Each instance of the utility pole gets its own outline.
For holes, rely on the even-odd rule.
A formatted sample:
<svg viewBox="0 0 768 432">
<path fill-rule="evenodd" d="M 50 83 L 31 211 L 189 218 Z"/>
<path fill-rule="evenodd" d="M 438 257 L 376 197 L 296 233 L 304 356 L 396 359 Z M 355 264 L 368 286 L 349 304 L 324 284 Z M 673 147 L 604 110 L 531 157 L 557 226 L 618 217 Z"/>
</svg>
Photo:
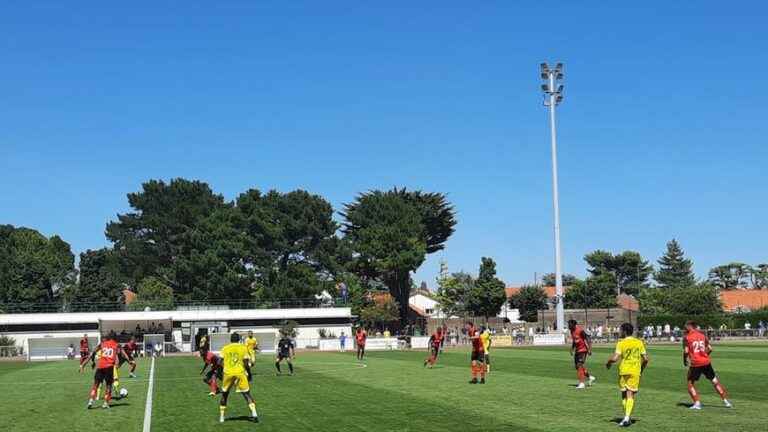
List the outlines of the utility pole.
<svg viewBox="0 0 768 432">
<path fill-rule="evenodd" d="M 556 323 L 558 332 L 563 332 L 565 328 L 561 259 L 559 203 L 556 123 L 556 106 L 563 101 L 563 85 L 558 82 L 564 78 L 562 63 L 557 63 L 552 70 L 547 63 L 541 63 L 540 76 L 544 83 L 540 86 L 545 95 L 544 103 L 549 109 L 551 141 L 552 163 L 553 193 L 554 227 L 555 253 L 556 303 Z"/>
</svg>

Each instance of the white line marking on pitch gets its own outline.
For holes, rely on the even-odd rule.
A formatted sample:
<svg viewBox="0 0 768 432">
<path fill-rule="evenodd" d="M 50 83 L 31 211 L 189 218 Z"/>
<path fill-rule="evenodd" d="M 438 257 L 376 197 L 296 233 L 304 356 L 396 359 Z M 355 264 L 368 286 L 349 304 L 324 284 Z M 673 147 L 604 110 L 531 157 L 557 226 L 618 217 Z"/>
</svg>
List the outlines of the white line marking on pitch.
<svg viewBox="0 0 768 432">
<path fill-rule="evenodd" d="M 148 386 L 145 409 L 143 428 L 143 432 L 150 432 L 151 430 L 152 401 L 153 391 L 153 383 L 155 364 L 155 358 L 153 357 L 151 361 L 150 371 L 149 376 L 148 382 L 149 382 Z"/>
</svg>

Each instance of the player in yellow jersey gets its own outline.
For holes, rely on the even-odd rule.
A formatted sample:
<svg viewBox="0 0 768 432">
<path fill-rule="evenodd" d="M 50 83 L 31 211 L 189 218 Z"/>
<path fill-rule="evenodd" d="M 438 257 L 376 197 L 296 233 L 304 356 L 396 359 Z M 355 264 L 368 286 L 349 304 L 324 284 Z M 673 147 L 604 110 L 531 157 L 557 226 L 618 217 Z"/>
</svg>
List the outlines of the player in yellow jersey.
<svg viewBox="0 0 768 432">
<path fill-rule="evenodd" d="M 490 372 L 490 356 L 491 336 L 491 332 L 487 327 L 483 327 L 483 330 L 480 335 L 480 339 L 482 343 L 484 351 L 484 359 L 485 359 L 484 363 L 486 368 L 486 372 Z"/>
<path fill-rule="evenodd" d="M 250 361 L 248 366 L 246 370 L 247 372 L 249 382 L 251 381 L 252 375 L 250 366 L 254 364 L 256 359 L 256 354 L 258 351 L 258 340 L 254 336 L 252 331 L 248 331 L 248 335 L 245 339 L 245 345 L 247 349 Z"/>
<path fill-rule="evenodd" d="M 250 361 L 248 351 L 245 345 L 240 343 L 240 335 L 234 332 L 231 336 L 231 343 L 224 346 L 221 351 L 221 355 L 223 363 L 222 397 L 220 403 L 220 422 L 223 423 L 225 419 L 225 415 L 229 393 L 234 386 L 237 392 L 242 394 L 245 398 L 251 413 L 251 420 L 255 422 L 259 421 L 254 400 L 250 393 L 250 388 L 248 379 L 246 369 Z"/>
<path fill-rule="evenodd" d="M 612 364 L 620 361 L 618 369 L 619 387 L 622 394 L 622 402 L 625 416 L 618 426 L 625 427 L 631 426 L 631 414 L 634 407 L 635 397 L 639 390 L 640 378 L 648 363 L 648 356 L 643 341 L 633 336 L 634 330 L 633 326 L 629 323 L 625 323 L 621 325 L 621 339 L 617 344 L 614 354 L 609 358 L 606 364 L 606 368 L 610 369 Z"/>
</svg>

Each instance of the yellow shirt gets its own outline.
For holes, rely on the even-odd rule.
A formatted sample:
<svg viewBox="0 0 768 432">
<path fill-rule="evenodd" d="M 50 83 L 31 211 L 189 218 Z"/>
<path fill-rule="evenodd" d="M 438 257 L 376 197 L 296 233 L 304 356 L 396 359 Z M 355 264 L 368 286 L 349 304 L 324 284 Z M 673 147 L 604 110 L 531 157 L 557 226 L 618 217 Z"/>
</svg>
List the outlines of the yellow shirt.
<svg viewBox="0 0 768 432">
<path fill-rule="evenodd" d="M 391 333 L 387 330 L 385 330 L 383 334 L 383 335 L 385 338 L 389 338 L 391 335 Z"/>
<path fill-rule="evenodd" d="M 229 375 L 238 375 L 245 374 L 245 370 L 244 361 L 249 357 L 247 349 L 245 345 L 238 343 L 230 343 L 223 347 L 221 351 L 221 356 L 223 360 L 224 368 L 224 374 Z"/>
<path fill-rule="evenodd" d="M 620 355 L 621 357 L 619 368 L 619 375 L 635 375 L 639 376 L 641 374 L 642 356 L 646 355 L 646 350 L 643 342 L 635 337 L 630 336 L 619 341 L 616 346 L 615 353 Z"/>
<path fill-rule="evenodd" d="M 255 353 L 258 348 L 258 340 L 254 337 L 246 337 L 245 341 L 245 345 L 250 353 Z"/>
<path fill-rule="evenodd" d="M 491 342 L 491 336 L 490 332 L 487 330 L 482 333 L 481 332 L 480 338 L 483 345 L 484 350 L 486 354 L 490 351 L 489 350 Z"/>
</svg>

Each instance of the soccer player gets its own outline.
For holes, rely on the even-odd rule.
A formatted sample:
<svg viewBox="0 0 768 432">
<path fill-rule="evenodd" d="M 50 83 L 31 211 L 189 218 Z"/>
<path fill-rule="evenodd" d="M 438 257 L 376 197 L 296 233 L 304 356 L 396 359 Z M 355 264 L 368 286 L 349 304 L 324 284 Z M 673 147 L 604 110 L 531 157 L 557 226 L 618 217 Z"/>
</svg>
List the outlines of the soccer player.
<svg viewBox="0 0 768 432">
<path fill-rule="evenodd" d="M 243 394 L 251 413 L 251 420 L 255 422 L 259 421 L 258 415 L 256 411 L 255 402 L 250 393 L 250 388 L 245 367 L 249 360 L 247 349 L 244 345 L 240 343 L 240 335 L 237 333 L 232 333 L 230 340 L 232 342 L 224 346 L 221 351 L 223 363 L 222 396 L 219 407 L 220 411 L 220 423 L 225 422 L 225 415 L 229 393 L 235 386 L 237 392 Z"/>
<path fill-rule="evenodd" d="M 84 334 L 82 339 L 80 341 L 80 366 L 84 365 L 89 359 L 90 355 L 89 343 L 87 334 Z"/>
<path fill-rule="evenodd" d="M 481 341 L 483 346 L 484 356 L 483 361 L 485 366 L 486 372 L 490 373 L 490 352 L 489 352 L 491 344 L 491 334 L 489 329 L 483 326 L 480 336 Z"/>
<path fill-rule="evenodd" d="M 137 365 L 134 357 L 138 352 L 138 346 L 135 340 L 135 337 L 132 336 L 129 341 L 123 345 L 123 350 L 127 356 L 125 360 L 121 359 L 118 367 L 122 367 L 122 364 L 127 361 L 130 366 L 129 377 L 132 378 L 136 378 L 135 372 Z"/>
<path fill-rule="evenodd" d="M 619 424 L 620 427 L 627 427 L 631 426 L 631 414 L 634 408 L 635 396 L 639 390 L 640 378 L 648 363 L 649 362 L 644 343 L 633 336 L 634 329 L 631 323 L 623 323 L 620 327 L 620 335 L 621 339 L 617 344 L 614 353 L 608 360 L 605 368 L 610 369 L 613 363 L 620 361 L 618 373 L 619 379 L 619 388 L 622 394 L 622 404 L 624 408 L 624 417 Z"/>
<path fill-rule="evenodd" d="M 364 360 L 365 351 L 365 347 L 367 339 L 367 334 L 365 330 L 360 326 L 356 331 L 355 337 L 356 341 L 357 360 L 361 361 Z"/>
<path fill-rule="evenodd" d="M 474 384 L 478 384 L 478 374 L 480 378 L 479 384 L 485 384 L 486 369 L 484 363 L 485 354 L 479 332 L 472 321 L 468 321 L 466 324 L 467 335 L 472 344 L 471 363 L 471 372 L 472 378 L 469 383 Z"/>
<path fill-rule="evenodd" d="M 282 375 L 281 368 L 281 363 L 283 360 L 287 360 L 290 375 L 294 375 L 294 370 L 292 362 L 295 356 L 295 346 L 292 340 L 286 336 L 282 336 L 278 343 L 276 360 L 275 365 L 278 375 Z"/>
<path fill-rule="evenodd" d="M 96 358 L 98 355 L 98 363 L 94 377 L 94 383 L 91 389 L 87 409 L 91 408 L 95 399 L 96 399 L 99 386 L 103 383 L 105 384 L 105 399 L 102 408 L 108 408 L 112 398 L 112 388 L 114 380 L 114 369 L 119 356 L 125 355 L 120 346 L 116 341 L 114 333 L 110 332 L 96 348 L 90 356 L 92 368 L 96 366 Z M 85 365 L 81 363 L 80 370 L 82 371 Z"/>
<path fill-rule="evenodd" d="M 685 325 L 686 336 L 683 339 L 683 362 L 685 366 L 690 366 L 687 377 L 688 391 L 694 403 L 690 408 L 696 410 L 701 410 L 702 406 L 699 395 L 695 387 L 695 384 L 703 374 L 707 379 L 711 381 L 716 391 L 721 398 L 725 407 L 732 408 L 732 404 L 727 398 L 726 390 L 720 382 L 711 364 L 710 356 L 712 349 L 708 338 L 698 327 L 694 321 L 688 321 Z"/>
<path fill-rule="evenodd" d="M 430 337 L 428 344 L 430 348 L 430 355 L 424 362 L 424 366 L 427 367 L 432 368 L 436 362 L 439 356 L 442 342 L 443 338 L 442 329 L 438 328 Z"/>
<path fill-rule="evenodd" d="M 245 345 L 247 349 L 250 358 L 249 365 L 246 369 L 249 381 L 249 383 L 252 379 L 251 366 L 255 363 L 256 357 L 256 353 L 258 350 L 258 340 L 254 336 L 252 331 L 248 331 L 247 337 L 245 339 Z"/>
<path fill-rule="evenodd" d="M 591 386 L 594 382 L 597 379 L 589 373 L 585 366 L 587 358 L 592 354 L 592 344 L 590 335 L 577 325 L 577 320 L 572 319 L 568 321 L 568 327 L 571 333 L 572 343 L 570 352 L 574 359 L 574 364 L 577 371 L 578 382 L 577 389 L 585 389 L 585 380 L 589 379 L 587 383 Z"/>
<path fill-rule="evenodd" d="M 204 362 L 204 366 L 201 371 L 200 375 L 206 374 L 203 380 L 210 388 L 209 396 L 214 396 L 219 393 L 217 380 L 223 380 L 222 371 L 223 364 L 222 359 L 213 353 L 207 350 L 201 349 L 200 351 L 200 355 Z M 206 371 L 210 366 L 210 370 L 206 373 Z"/>
</svg>

